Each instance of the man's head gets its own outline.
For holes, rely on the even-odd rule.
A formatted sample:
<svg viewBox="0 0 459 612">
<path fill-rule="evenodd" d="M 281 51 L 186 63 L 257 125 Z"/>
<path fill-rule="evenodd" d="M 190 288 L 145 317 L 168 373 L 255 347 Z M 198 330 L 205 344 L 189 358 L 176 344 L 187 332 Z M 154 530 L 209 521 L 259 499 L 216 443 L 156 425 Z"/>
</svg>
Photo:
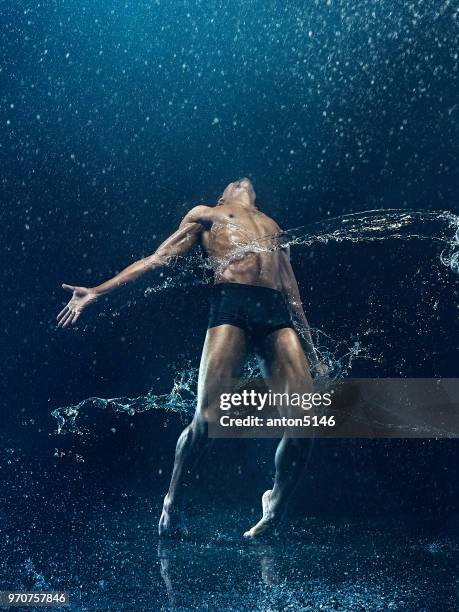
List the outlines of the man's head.
<svg viewBox="0 0 459 612">
<path fill-rule="evenodd" d="M 242 203 L 254 205 L 255 204 L 256 194 L 251 181 L 246 176 L 228 184 L 219 200 L 219 204 L 232 201 L 238 201 Z"/>
</svg>

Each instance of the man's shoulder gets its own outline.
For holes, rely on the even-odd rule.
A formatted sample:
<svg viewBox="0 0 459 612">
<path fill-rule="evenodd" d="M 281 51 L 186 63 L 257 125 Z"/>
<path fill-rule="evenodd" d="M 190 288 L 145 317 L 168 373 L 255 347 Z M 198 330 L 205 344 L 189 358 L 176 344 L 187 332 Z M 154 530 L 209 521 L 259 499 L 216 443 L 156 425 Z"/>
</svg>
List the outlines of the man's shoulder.
<svg viewBox="0 0 459 612">
<path fill-rule="evenodd" d="M 276 220 L 269 216 L 265 214 L 265 216 L 267 223 L 267 229 L 283 243 L 284 242 L 283 238 L 285 234 L 284 230 L 281 227 L 276 221 Z M 280 251 L 290 256 L 290 248 L 287 242 L 280 247 Z"/>
<path fill-rule="evenodd" d="M 183 222 L 188 223 L 200 223 L 205 225 L 213 220 L 213 216 L 214 208 L 203 204 L 198 204 L 188 211 L 184 218 Z"/>
<path fill-rule="evenodd" d="M 203 215 L 208 216 L 213 211 L 213 207 L 211 206 L 200 203 L 192 208 L 188 213 L 188 215 L 197 216 Z"/>
<path fill-rule="evenodd" d="M 274 231 L 281 232 L 282 230 L 278 223 L 277 223 L 275 219 L 265 213 L 261 212 L 265 219 L 267 224 L 271 227 Z"/>
</svg>

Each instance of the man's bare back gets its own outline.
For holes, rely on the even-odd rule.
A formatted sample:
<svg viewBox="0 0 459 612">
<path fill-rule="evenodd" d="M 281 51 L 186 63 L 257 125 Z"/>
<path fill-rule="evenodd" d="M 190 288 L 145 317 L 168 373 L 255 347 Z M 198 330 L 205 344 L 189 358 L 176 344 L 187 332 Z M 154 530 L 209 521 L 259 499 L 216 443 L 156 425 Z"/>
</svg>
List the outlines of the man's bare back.
<svg viewBox="0 0 459 612">
<path fill-rule="evenodd" d="M 287 253 L 279 249 L 278 236 L 280 229 L 276 222 L 258 209 L 255 205 L 255 193 L 249 179 L 242 179 L 228 185 L 216 206 L 207 206 L 201 205 L 194 208 L 187 214 L 180 225 L 181 229 L 190 228 L 197 225 L 200 229 L 199 243 L 211 261 L 215 283 L 236 283 L 268 287 L 278 290 L 282 290 L 281 268 Z"/>
<path fill-rule="evenodd" d="M 152 255 L 132 264 L 111 279 L 96 287 L 88 288 L 63 284 L 64 288 L 73 293 L 73 297 L 58 316 L 58 325 L 64 327 L 76 323 L 83 309 L 102 296 L 131 282 L 148 272 L 168 265 L 173 258 L 185 254 L 195 246 L 200 245 L 209 258 L 214 272 L 214 283 L 234 283 L 272 288 L 285 294 L 293 314 L 308 333 L 308 326 L 303 310 L 297 284 L 290 263 L 289 248 L 280 248 L 279 241 L 280 228 L 275 221 L 255 207 L 256 195 L 250 180 L 245 178 L 228 184 L 216 206 L 198 205 L 188 212 L 181 222 L 178 230 L 162 243 Z"/>
<path fill-rule="evenodd" d="M 281 259 L 286 255 L 279 249 L 277 236 L 280 231 L 279 226 L 269 217 L 253 206 L 247 207 L 229 202 L 209 209 L 207 213 L 211 225 L 202 233 L 201 244 L 212 263 L 215 283 L 230 282 L 270 287 L 277 290 L 281 289 L 280 273 Z"/>
</svg>

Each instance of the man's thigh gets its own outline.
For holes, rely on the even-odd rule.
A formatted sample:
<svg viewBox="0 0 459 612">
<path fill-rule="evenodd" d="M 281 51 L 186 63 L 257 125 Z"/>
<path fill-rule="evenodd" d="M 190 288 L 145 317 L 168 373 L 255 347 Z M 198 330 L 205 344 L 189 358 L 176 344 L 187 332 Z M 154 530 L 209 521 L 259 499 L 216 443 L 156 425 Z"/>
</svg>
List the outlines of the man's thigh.
<svg viewBox="0 0 459 612">
<path fill-rule="evenodd" d="M 246 336 L 243 330 L 236 326 L 225 324 L 208 329 L 205 340 L 200 364 L 198 386 L 197 416 L 205 416 L 205 412 L 219 400 L 221 393 L 229 392 L 233 389 L 235 381 L 238 377 L 246 354 L 247 346 Z"/>
<path fill-rule="evenodd" d="M 268 335 L 261 344 L 257 355 L 263 376 L 271 389 L 277 392 L 295 392 L 299 393 L 311 391 L 312 381 L 307 360 L 299 338 L 295 330 L 291 328 L 283 328 Z"/>
</svg>

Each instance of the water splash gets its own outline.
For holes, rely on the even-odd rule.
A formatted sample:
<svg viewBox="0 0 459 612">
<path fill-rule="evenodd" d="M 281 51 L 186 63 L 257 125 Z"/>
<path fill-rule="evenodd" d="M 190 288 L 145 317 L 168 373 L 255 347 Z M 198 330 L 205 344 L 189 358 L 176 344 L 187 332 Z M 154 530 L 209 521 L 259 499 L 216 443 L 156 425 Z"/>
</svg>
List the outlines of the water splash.
<svg viewBox="0 0 459 612">
<path fill-rule="evenodd" d="M 172 389 L 168 394 L 155 394 L 152 390 L 147 394 L 134 398 L 120 397 L 107 399 L 96 397 L 87 398 L 75 405 L 58 408 L 51 412 L 53 417 L 57 419 L 57 434 L 70 433 L 83 434 L 89 432 L 84 423 L 97 411 L 111 410 L 115 412 L 123 412 L 133 416 L 134 414 L 150 410 L 158 410 L 185 415 L 193 414 L 196 406 L 196 396 L 197 368 L 186 366 L 179 373 L 174 381 Z"/>
<path fill-rule="evenodd" d="M 340 340 L 331 336 L 322 330 L 316 329 L 311 329 L 311 333 L 314 345 L 318 354 L 320 363 L 326 366 L 327 374 L 327 378 L 333 380 L 346 377 L 350 371 L 355 360 L 362 359 L 379 362 L 382 356 L 373 355 L 367 345 L 356 335 L 349 340 Z M 301 328 L 297 327 L 297 331 L 300 337 L 304 340 L 304 332 Z M 366 334 L 370 334 L 372 330 L 367 330 Z"/>
<path fill-rule="evenodd" d="M 315 244 L 321 244 L 349 242 L 354 243 L 364 243 L 388 240 L 428 240 L 441 246 L 440 262 L 455 273 L 459 273 L 459 216 L 448 211 L 434 212 L 394 209 L 379 209 L 344 215 L 319 222 L 310 225 L 283 231 L 275 236 L 270 235 L 242 245 L 238 244 L 219 264 L 219 268 L 223 268 L 234 259 L 240 258 L 247 253 L 274 251 L 293 246 L 311 246 Z"/>
<path fill-rule="evenodd" d="M 288 244 L 310 245 L 316 242 L 327 243 L 331 241 L 340 242 L 346 241 L 355 242 L 367 242 L 394 239 L 417 239 L 434 241 L 446 246 L 459 248 L 459 216 L 447 211 L 421 211 L 398 209 L 378 209 L 339 216 L 310 225 L 282 232 L 282 236 L 286 237 Z"/>
<path fill-rule="evenodd" d="M 63 434 L 70 433 L 83 435 L 89 432 L 96 414 L 102 411 L 123 412 L 131 416 L 145 411 L 158 410 L 168 413 L 174 413 L 180 416 L 187 417 L 193 415 L 196 408 L 197 396 L 198 369 L 187 364 L 177 374 L 170 392 L 163 394 L 157 394 L 153 388 L 145 395 L 141 395 L 135 398 L 122 397 L 110 398 L 91 397 L 83 400 L 76 405 L 57 408 L 50 414 L 57 419 L 57 434 Z M 332 379 L 346 377 L 355 359 L 372 359 L 360 341 L 356 337 L 351 345 L 342 340 L 338 342 L 323 332 L 312 330 L 315 345 L 319 354 L 320 361 L 326 365 L 328 369 L 327 376 Z M 262 376 L 257 362 L 252 356 L 244 365 L 241 377 L 241 383 Z M 56 448 L 55 456 L 60 457 L 59 452 Z"/>
<path fill-rule="evenodd" d="M 455 274 L 459 274 L 459 217 L 448 211 L 432 212 L 391 209 L 360 212 L 333 218 L 310 225 L 281 232 L 273 241 L 273 236 L 241 245 L 237 244 L 222 264 L 226 265 L 234 258 L 239 258 L 247 252 L 264 252 L 292 246 L 298 247 L 341 242 L 362 243 L 390 240 L 426 240 L 438 245 L 441 249 L 438 261 Z M 131 415 L 149 410 L 160 410 L 186 416 L 193 414 L 196 406 L 197 368 L 188 365 L 180 370 L 169 393 L 159 394 L 153 389 L 146 394 L 133 398 L 122 397 L 105 399 L 97 397 L 88 398 L 73 406 L 61 407 L 51 413 L 58 421 L 57 432 L 82 434 L 89 430 L 84 424 L 98 411 L 110 410 Z M 334 338 L 322 330 L 311 330 L 321 362 L 327 365 L 329 377 L 333 379 L 345 377 L 350 371 L 356 359 L 380 361 L 384 356 L 373 354 L 368 338 L 374 330 L 367 328 L 360 337 L 356 335 L 347 341 Z M 199 254 L 178 258 L 170 263 L 170 272 L 161 276 L 158 283 L 149 287 L 145 292 L 146 297 L 176 287 L 188 287 L 210 282 L 210 262 Z M 255 359 L 246 364 L 243 377 L 248 379 L 259 375 Z M 109 316 L 119 316 L 119 312 L 114 312 Z"/>
<path fill-rule="evenodd" d="M 155 284 L 148 287 L 144 292 L 145 297 L 167 290 L 180 287 L 182 289 L 204 284 L 210 282 L 210 274 L 211 270 L 210 263 L 201 252 L 195 254 L 175 258 L 170 262 L 168 268 L 175 274 L 168 274 L 160 273 L 160 281 Z"/>
<path fill-rule="evenodd" d="M 166 272 L 160 272 L 157 281 L 149 286 L 144 292 L 144 297 L 150 297 L 159 293 L 176 288 L 183 289 L 212 283 L 212 266 L 220 272 L 233 261 L 241 258 L 248 253 L 270 252 L 289 247 L 309 247 L 315 244 L 344 243 L 364 243 L 394 240 L 420 240 L 432 242 L 441 248 L 438 261 L 455 274 L 459 274 L 459 216 L 447 211 L 436 211 L 432 212 L 398 209 L 378 209 L 344 215 L 320 221 L 316 223 L 283 231 L 274 236 L 270 235 L 263 238 L 240 244 L 234 243 L 234 247 L 225 258 L 218 261 L 211 261 L 201 252 L 171 259 Z M 119 318 L 120 312 L 136 304 L 137 300 L 133 299 L 116 309 L 98 314 L 101 319 Z"/>
</svg>

